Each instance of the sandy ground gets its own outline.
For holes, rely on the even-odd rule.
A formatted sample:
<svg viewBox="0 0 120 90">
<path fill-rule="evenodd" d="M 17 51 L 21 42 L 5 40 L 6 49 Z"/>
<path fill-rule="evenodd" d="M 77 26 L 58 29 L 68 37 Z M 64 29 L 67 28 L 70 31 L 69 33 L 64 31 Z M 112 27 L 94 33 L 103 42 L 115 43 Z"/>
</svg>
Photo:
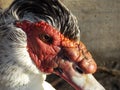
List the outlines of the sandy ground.
<svg viewBox="0 0 120 90">
<path fill-rule="evenodd" d="M 92 54 L 96 61 L 98 65 L 98 71 L 94 74 L 97 79 L 106 89 L 107 90 L 120 90 L 120 0 L 61 0 L 72 12 L 76 17 L 77 17 L 79 26 L 81 30 L 81 39 L 86 45 L 89 50 Z M 47 80 L 53 84 L 57 90 L 75 90 L 63 80 L 59 79 L 59 77 L 52 75 L 50 75 Z M 13 0 L 0 0 L 0 7 L 5 8 L 7 7 L 7 3 L 8 4 Z"/>
<path fill-rule="evenodd" d="M 5 9 L 11 4 L 13 0 L 0 0 L 0 8 Z"/>
</svg>

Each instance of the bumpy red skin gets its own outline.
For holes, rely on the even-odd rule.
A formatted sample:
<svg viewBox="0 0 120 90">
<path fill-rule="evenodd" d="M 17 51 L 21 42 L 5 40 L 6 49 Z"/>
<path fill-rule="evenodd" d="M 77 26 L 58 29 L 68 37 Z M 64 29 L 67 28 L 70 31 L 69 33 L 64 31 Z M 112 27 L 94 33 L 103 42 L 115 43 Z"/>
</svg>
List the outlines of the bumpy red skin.
<svg viewBox="0 0 120 90">
<path fill-rule="evenodd" d="M 42 71 L 48 73 L 52 73 L 54 72 L 54 68 L 58 67 L 60 61 L 58 61 L 60 56 L 57 54 L 63 50 L 63 54 L 68 57 L 69 57 L 69 60 L 75 63 L 82 69 L 84 73 L 94 73 L 96 71 L 97 67 L 97 66 L 94 60 L 91 55 L 87 50 L 84 44 L 80 41 L 77 42 L 75 41 L 70 40 L 67 38 L 57 30 L 50 25 L 43 21 L 38 22 L 36 23 L 32 23 L 28 21 L 24 21 L 20 22 L 16 22 L 16 26 L 23 29 L 27 35 L 27 40 L 28 44 L 27 45 L 28 51 L 30 55 L 30 56 L 35 63 L 38 68 Z M 50 43 L 46 42 L 42 36 L 44 35 L 48 35 L 52 38 L 52 42 Z"/>
</svg>

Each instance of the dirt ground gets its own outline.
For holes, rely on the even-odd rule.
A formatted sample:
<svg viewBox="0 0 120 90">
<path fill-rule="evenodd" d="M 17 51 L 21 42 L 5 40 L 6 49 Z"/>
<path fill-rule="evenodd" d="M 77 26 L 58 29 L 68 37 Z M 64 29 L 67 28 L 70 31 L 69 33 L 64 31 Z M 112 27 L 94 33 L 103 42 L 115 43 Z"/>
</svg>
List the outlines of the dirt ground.
<svg viewBox="0 0 120 90">
<path fill-rule="evenodd" d="M 71 11 L 76 17 L 77 17 L 79 26 L 81 30 L 81 41 L 83 41 L 86 45 L 89 50 L 92 54 L 98 65 L 98 70 L 94 75 L 99 82 L 107 89 L 105 90 L 120 90 L 120 0 L 61 0 Z M 58 77 L 54 75 L 50 75 L 49 77 L 48 75 L 47 81 L 51 83 L 57 90 L 74 90 L 72 87 L 63 80 Z M 0 0 L 0 2 L 2 1 L 2 4 L 0 3 L 0 6 L 4 8 L 8 7 L 7 6 L 6 4 L 10 2 L 11 0 Z M 5 4 L 3 1 L 9 1 L 7 3 L 5 2 Z M 3 3 L 4 4 L 6 5 L 4 7 Z"/>
</svg>

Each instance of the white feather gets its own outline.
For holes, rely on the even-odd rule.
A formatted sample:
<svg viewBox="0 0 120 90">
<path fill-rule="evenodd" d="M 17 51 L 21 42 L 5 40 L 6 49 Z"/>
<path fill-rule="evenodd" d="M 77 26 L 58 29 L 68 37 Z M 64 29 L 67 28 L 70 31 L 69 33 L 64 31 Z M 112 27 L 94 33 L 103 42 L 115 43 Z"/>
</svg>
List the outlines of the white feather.
<svg viewBox="0 0 120 90">
<path fill-rule="evenodd" d="M 45 81 L 46 75 L 39 71 L 31 59 L 28 52 L 27 51 L 26 45 L 27 45 L 26 39 L 26 35 L 23 30 L 22 30 L 19 28 L 15 28 L 14 25 L 10 25 L 8 26 L 9 30 L 4 30 L 4 33 L 0 40 L 0 90 L 55 90 L 52 86 Z M 5 33 L 5 37 L 4 35 Z"/>
</svg>

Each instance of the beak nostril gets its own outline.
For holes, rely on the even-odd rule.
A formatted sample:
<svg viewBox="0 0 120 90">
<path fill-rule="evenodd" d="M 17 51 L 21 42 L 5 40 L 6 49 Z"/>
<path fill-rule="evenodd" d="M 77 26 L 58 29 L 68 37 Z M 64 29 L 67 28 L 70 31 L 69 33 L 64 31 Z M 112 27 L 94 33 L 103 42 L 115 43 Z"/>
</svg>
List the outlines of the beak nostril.
<svg viewBox="0 0 120 90">
<path fill-rule="evenodd" d="M 83 73 L 83 72 L 80 68 L 76 67 L 76 69 L 79 73 Z"/>
<path fill-rule="evenodd" d="M 76 65 L 74 63 L 73 67 L 77 72 L 83 74 L 84 73 L 82 69 Z"/>
</svg>

